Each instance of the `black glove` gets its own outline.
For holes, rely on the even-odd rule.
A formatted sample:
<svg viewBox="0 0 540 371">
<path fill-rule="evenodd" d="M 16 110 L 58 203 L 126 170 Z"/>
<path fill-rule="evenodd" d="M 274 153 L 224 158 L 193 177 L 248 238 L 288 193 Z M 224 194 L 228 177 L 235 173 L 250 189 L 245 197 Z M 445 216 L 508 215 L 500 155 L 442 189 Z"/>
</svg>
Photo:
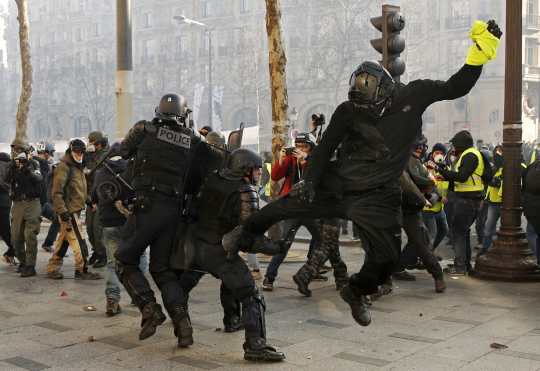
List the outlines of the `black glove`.
<svg viewBox="0 0 540 371">
<path fill-rule="evenodd" d="M 71 218 L 71 214 L 70 216 L 69 212 L 64 212 L 60 214 L 60 219 L 64 222 L 70 222 Z"/>
<path fill-rule="evenodd" d="M 243 230 L 242 226 L 237 226 L 231 231 L 223 236 L 222 241 L 222 245 L 225 251 L 227 256 L 227 260 L 233 260 L 237 255 L 239 251 L 243 251 L 253 245 L 254 237 L 252 234 L 247 232 Z"/>
<path fill-rule="evenodd" d="M 294 185 L 289 193 L 290 196 L 300 199 L 303 202 L 312 203 L 315 197 L 315 187 L 311 181 L 302 180 Z"/>
<path fill-rule="evenodd" d="M 495 20 L 489 20 L 487 23 L 488 26 L 487 29 L 491 34 L 499 39 L 501 38 L 503 34 Z"/>
</svg>

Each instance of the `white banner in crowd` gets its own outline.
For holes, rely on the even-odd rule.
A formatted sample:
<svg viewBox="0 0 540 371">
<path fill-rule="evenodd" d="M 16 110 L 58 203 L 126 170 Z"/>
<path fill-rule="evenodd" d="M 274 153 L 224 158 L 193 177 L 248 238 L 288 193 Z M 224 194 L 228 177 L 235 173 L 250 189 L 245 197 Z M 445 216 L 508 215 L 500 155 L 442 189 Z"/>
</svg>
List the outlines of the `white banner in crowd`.
<svg viewBox="0 0 540 371">
<path fill-rule="evenodd" d="M 205 89 L 203 84 L 197 83 L 194 88 L 194 94 L 193 109 L 192 107 L 193 113 L 193 119 L 197 126 L 200 127 L 199 119 L 200 109 L 201 104 L 203 95 Z"/>
<path fill-rule="evenodd" d="M 223 127 L 222 116 L 222 107 L 224 88 L 223 86 L 215 86 L 213 89 L 213 107 L 212 114 L 213 112 L 212 122 L 213 130 L 217 131 L 221 131 Z"/>
</svg>

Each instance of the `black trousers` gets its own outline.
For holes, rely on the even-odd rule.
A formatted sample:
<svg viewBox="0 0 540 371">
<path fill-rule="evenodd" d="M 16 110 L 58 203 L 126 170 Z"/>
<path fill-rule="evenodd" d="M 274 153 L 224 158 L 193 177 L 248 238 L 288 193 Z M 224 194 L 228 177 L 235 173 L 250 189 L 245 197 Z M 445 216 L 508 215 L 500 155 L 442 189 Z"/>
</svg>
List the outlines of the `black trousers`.
<svg viewBox="0 0 540 371">
<path fill-rule="evenodd" d="M 408 241 L 401 255 L 401 269 L 404 269 L 410 266 L 416 265 L 417 261 L 417 257 L 420 257 L 428 272 L 436 279 L 441 279 L 443 275 L 442 269 L 437 259 L 433 253 L 433 248 L 430 239 L 429 232 L 423 221 L 421 212 L 411 214 L 405 213 L 403 215 L 403 229 L 407 235 Z"/>
<path fill-rule="evenodd" d="M 148 201 L 144 208 L 139 208 L 125 226 L 131 233 L 127 232 L 128 236 L 119 247 L 115 255 L 118 263 L 118 272 L 119 278 L 135 303 L 141 310 L 147 304 L 156 301 L 153 291 L 144 275 L 139 268 L 139 261 L 146 248 L 150 246 L 150 259 L 149 270 L 156 284 L 160 290 L 165 307 L 170 315 L 174 306 L 183 303 L 182 290 L 179 284 L 177 273 L 170 268 L 170 257 L 174 243 L 176 230 L 180 216 L 180 203 L 179 199 L 162 195 L 157 193 L 144 196 Z"/>
<path fill-rule="evenodd" d="M 401 192 L 399 186 L 389 186 L 365 192 L 345 194 L 342 198 L 319 196 L 310 204 L 294 197 L 285 197 L 269 204 L 253 215 L 246 221 L 244 228 L 251 233 L 262 234 L 271 226 L 281 220 L 293 218 L 341 218 L 351 220 L 358 225 L 363 246 L 366 252 L 366 258 L 361 270 L 350 278 L 349 284 L 357 296 L 376 293 L 378 286 L 386 281 L 399 263 L 401 239 L 400 215 L 401 211 Z"/>
<path fill-rule="evenodd" d="M 224 312 L 223 324 L 228 325 L 232 319 L 237 316 L 241 316 L 241 305 L 239 300 L 235 298 L 231 290 L 230 291 L 222 281 L 220 288 L 220 299 Z M 202 271 L 185 271 L 180 274 L 180 285 L 183 289 L 184 299 L 187 304 L 190 292 L 198 284 L 200 280 L 206 273 Z"/>
<path fill-rule="evenodd" d="M 5 253 L 6 256 L 15 257 L 15 252 L 11 242 L 11 234 L 10 213 L 11 207 L 0 207 L 0 236 L 5 243 L 7 245 L 8 249 Z"/>
<path fill-rule="evenodd" d="M 221 280 L 225 290 L 222 294 L 226 296 L 221 299 L 228 301 L 233 298 L 242 304 L 242 317 L 245 329 L 246 339 L 248 343 L 255 342 L 260 338 L 265 338 L 264 301 L 259 294 L 249 269 L 243 259 L 237 255 L 231 260 L 227 260 L 225 251 L 221 245 L 210 244 L 204 241 L 195 240 L 195 257 L 192 267 L 194 270 L 207 272 Z M 181 289 L 181 296 L 184 301 L 183 305 L 187 306 L 188 293 L 183 290 L 186 280 L 195 277 L 192 272 L 188 271 L 181 275 L 179 280 Z M 232 303 L 227 303 L 227 310 L 235 310 Z M 189 277 L 183 277 L 186 273 Z M 225 313 L 226 316 L 231 313 Z"/>
</svg>

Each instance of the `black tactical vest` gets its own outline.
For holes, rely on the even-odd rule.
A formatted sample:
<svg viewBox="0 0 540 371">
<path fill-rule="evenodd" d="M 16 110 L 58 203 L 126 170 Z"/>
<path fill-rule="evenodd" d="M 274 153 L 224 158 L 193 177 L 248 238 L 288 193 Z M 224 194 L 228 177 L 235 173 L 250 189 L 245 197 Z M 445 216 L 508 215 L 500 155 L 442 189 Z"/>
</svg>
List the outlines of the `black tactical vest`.
<svg viewBox="0 0 540 371">
<path fill-rule="evenodd" d="M 133 183 L 136 190 L 154 189 L 163 193 L 179 194 L 183 192 L 185 177 L 189 169 L 191 150 L 198 142 L 198 138 L 194 136 L 191 130 L 166 121 L 155 120 L 145 124 L 144 138 L 137 148 L 134 170 L 134 178 Z"/>
<path fill-rule="evenodd" d="M 212 244 L 220 244 L 223 236 L 239 224 L 239 189 L 245 184 L 242 179 L 234 180 L 225 179 L 216 172 L 213 172 L 206 180 L 197 198 L 196 203 L 198 218 L 195 235 L 200 239 Z M 230 200 L 238 200 L 236 204 Z"/>
</svg>

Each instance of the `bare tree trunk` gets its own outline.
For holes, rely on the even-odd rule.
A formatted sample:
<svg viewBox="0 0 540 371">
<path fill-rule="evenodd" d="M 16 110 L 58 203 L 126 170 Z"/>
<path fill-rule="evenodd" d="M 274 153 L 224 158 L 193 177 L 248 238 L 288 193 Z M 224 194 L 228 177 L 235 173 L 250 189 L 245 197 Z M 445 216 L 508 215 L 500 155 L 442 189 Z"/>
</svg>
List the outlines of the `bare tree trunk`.
<svg viewBox="0 0 540 371">
<path fill-rule="evenodd" d="M 283 47 L 281 27 L 281 13 L 279 0 L 266 0 L 266 25 L 268 37 L 270 82 L 272 109 L 272 119 L 273 123 L 272 132 L 272 150 L 274 162 L 278 159 L 281 148 L 285 145 L 287 136 L 288 108 L 288 98 L 286 80 L 286 65 L 287 61 Z M 272 197 L 276 196 L 279 191 L 273 182 L 272 189 Z"/>
<path fill-rule="evenodd" d="M 32 91 L 32 71 L 29 38 L 28 5 L 28 0 L 15 0 L 18 9 L 19 35 L 22 72 L 22 83 L 21 92 L 16 119 L 16 133 L 15 140 L 26 142 L 28 137 L 27 138 L 28 117 Z"/>
</svg>

